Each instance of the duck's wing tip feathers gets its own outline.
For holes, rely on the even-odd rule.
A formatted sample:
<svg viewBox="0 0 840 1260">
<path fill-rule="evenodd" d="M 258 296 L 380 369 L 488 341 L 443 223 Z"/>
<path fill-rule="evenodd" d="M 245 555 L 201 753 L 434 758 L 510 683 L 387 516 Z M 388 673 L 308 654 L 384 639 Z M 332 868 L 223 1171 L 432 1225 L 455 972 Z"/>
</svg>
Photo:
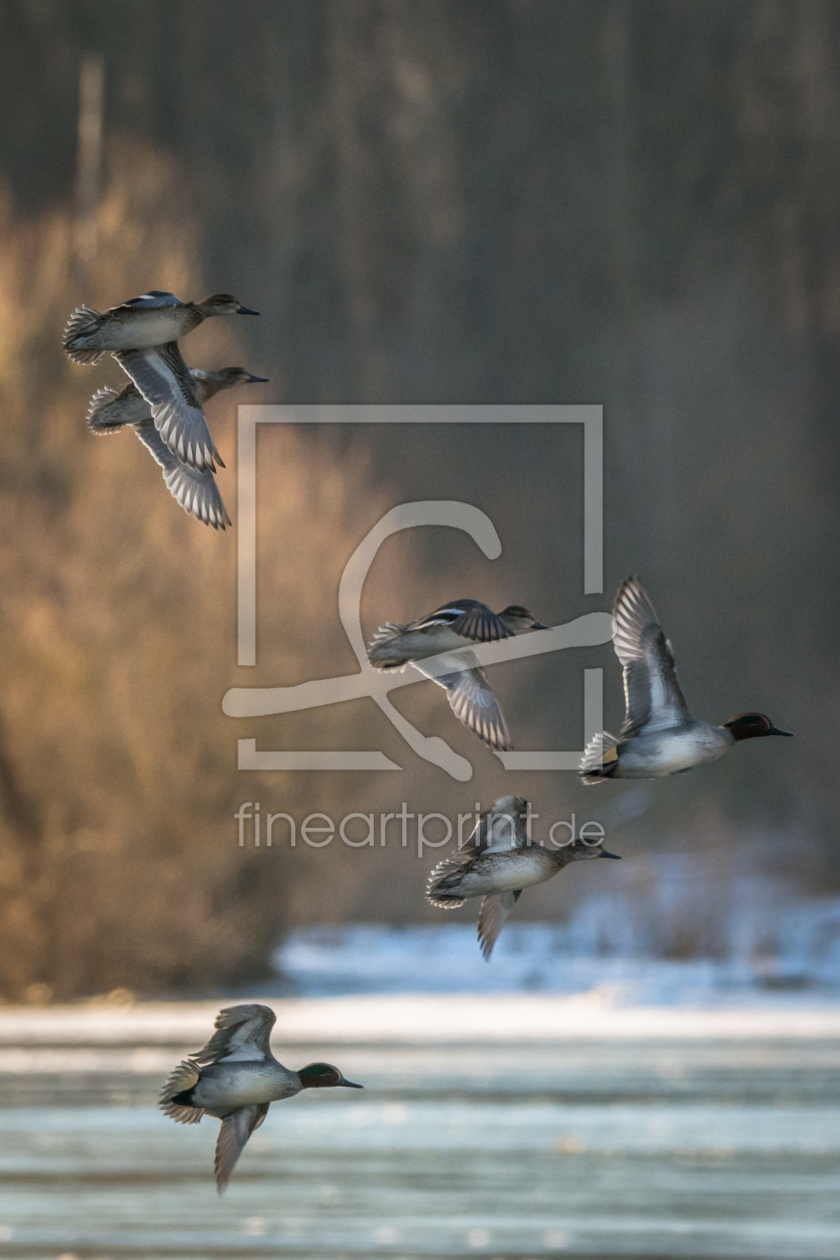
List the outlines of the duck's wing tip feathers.
<svg viewBox="0 0 840 1260">
<path fill-rule="evenodd" d="M 511 751 L 513 746 L 503 713 L 485 672 L 472 652 L 463 652 L 465 668 L 454 673 L 437 676 L 434 680 L 446 688 L 450 706 L 455 716 L 493 751 Z"/>
<path fill-rule="evenodd" d="M 613 611 L 613 641 L 616 654 L 622 665 L 626 710 L 620 737 L 627 738 L 646 729 L 656 730 L 667 729 L 689 719 L 690 714 L 677 679 L 673 650 L 664 633 L 655 610 L 638 577 L 634 575 L 623 583 L 617 595 Z"/>
<path fill-rule="evenodd" d="M 216 1145 L 214 1163 L 215 1176 L 218 1193 L 222 1194 L 229 1182 L 235 1166 L 252 1133 L 262 1124 L 269 1109 L 269 1103 L 247 1105 L 223 1119 Z"/>
<path fill-rule="evenodd" d="M 175 501 L 189 514 L 201 523 L 223 530 L 232 524 L 217 486 L 214 474 L 208 470 L 200 472 L 180 462 L 167 446 L 157 429 L 153 420 L 134 426 L 135 433 L 161 468 L 164 481 Z"/>
<path fill-rule="evenodd" d="M 201 523 L 223 530 L 232 524 L 216 484 L 214 474 L 206 470 L 200 473 L 177 463 L 170 471 L 164 473 L 164 479 L 171 494 L 183 509 Z"/>
<path fill-rule="evenodd" d="M 256 1051 L 255 1057 L 268 1057 L 270 1053 L 270 1032 L 276 1020 L 274 1010 L 261 1004 L 251 1003 L 225 1008 L 216 1016 L 215 1031 L 205 1047 L 194 1057 L 201 1063 L 219 1062 L 228 1057 L 240 1055 L 244 1051 Z"/>
<path fill-rule="evenodd" d="M 520 890 L 487 895 L 482 899 L 477 926 L 477 935 L 483 957 L 489 962 L 492 951 L 506 921 L 521 893 Z"/>
<path fill-rule="evenodd" d="M 613 642 L 616 653 L 622 665 L 644 656 L 642 641 L 644 632 L 648 627 L 660 625 L 658 616 L 638 576 L 633 575 L 623 581 L 617 593 L 612 612 L 613 622 Z"/>
<path fill-rule="evenodd" d="M 142 350 L 117 351 L 114 356 L 149 403 L 156 426 L 167 446 L 180 462 L 201 471 L 215 471 L 217 462 L 221 463 L 190 375 L 176 341 L 165 345 Z"/>
</svg>

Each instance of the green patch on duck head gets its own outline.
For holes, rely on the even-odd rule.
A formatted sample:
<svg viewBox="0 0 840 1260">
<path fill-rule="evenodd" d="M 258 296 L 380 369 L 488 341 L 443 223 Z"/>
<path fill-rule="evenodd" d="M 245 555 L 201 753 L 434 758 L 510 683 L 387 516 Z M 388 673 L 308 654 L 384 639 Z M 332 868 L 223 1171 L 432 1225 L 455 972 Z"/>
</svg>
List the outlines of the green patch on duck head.
<svg viewBox="0 0 840 1260">
<path fill-rule="evenodd" d="M 317 1062 L 304 1066 L 298 1073 L 303 1088 L 320 1088 L 341 1086 L 353 1088 L 363 1088 L 363 1086 L 347 1081 L 338 1069 L 332 1065 L 325 1063 Z"/>
<path fill-rule="evenodd" d="M 752 738 L 763 737 L 771 735 L 791 737 L 792 733 L 777 728 L 765 714 L 754 712 L 747 712 L 738 715 L 723 724 L 725 729 L 729 730 L 735 742 L 741 741 Z"/>
</svg>

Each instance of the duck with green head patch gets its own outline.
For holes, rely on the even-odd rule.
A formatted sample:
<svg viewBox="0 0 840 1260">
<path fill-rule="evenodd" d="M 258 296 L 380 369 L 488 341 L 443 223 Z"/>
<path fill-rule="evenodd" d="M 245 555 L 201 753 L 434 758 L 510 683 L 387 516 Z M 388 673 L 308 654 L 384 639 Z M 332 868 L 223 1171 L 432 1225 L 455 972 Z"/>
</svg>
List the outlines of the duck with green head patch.
<svg viewBox="0 0 840 1260">
<path fill-rule="evenodd" d="M 271 1008 L 257 1004 L 246 1004 L 222 1009 L 215 1021 L 215 1032 L 205 1047 L 182 1062 L 169 1077 L 159 1098 L 163 1112 L 179 1123 L 194 1124 L 206 1113 L 222 1121 L 215 1154 L 215 1175 L 219 1194 L 227 1186 L 236 1163 L 252 1133 L 263 1123 L 271 1102 L 291 1097 L 305 1089 L 343 1087 L 358 1089 L 362 1086 L 346 1080 L 338 1069 L 328 1063 L 314 1062 L 296 1072 L 281 1065 L 270 1052 L 270 1033 L 276 1018 Z"/>
<path fill-rule="evenodd" d="M 691 716 L 677 679 L 674 654 L 638 576 L 626 579 L 619 589 L 613 609 L 613 645 L 623 669 L 626 715 L 618 739 L 607 732 L 597 733 L 586 748 L 578 773 L 585 784 L 595 784 L 610 779 L 664 777 L 719 758 L 739 741 L 766 736 L 791 736 L 790 732 L 778 729 L 764 713 L 745 712 L 716 727 Z"/>
</svg>

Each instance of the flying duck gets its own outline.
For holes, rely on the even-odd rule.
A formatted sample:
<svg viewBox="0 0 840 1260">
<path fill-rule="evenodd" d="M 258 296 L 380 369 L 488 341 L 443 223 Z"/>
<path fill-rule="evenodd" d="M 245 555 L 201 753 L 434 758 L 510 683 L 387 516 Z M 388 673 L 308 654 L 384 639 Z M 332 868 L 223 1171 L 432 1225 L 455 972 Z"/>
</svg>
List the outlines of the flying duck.
<svg viewBox="0 0 840 1260">
<path fill-rule="evenodd" d="M 101 314 L 85 306 L 76 309 L 65 330 L 63 346 L 72 360 L 81 363 L 95 363 L 104 352 L 110 351 L 151 406 L 152 419 L 165 444 L 180 462 L 201 471 L 208 469 L 215 472 L 217 462 L 224 466 L 213 443 L 193 381 L 179 350 L 177 339 L 211 316 L 229 314 L 256 314 L 230 295 L 218 294 L 200 303 L 184 303 L 171 293 L 152 291 Z"/>
<path fill-rule="evenodd" d="M 209 317 L 234 314 L 255 315 L 259 313 L 245 307 L 229 294 L 216 294 L 201 302 L 183 302 L 171 293 L 153 290 L 101 313 L 85 305 L 80 306 L 72 315 L 64 331 L 63 348 L 74 363 L 95 364 L 104 352 L 144 349 L 165 345 L 187 334 Z"/>
<path fill-rule="evenodd" d="M 720 757 L 738 741 L 772 735 L 790 737 L 792 733 L 776 728 L 766 715 L 755 712 L 744 712 L 717 727 L 691 717 L 677 679 L 674 654 L 638 576 L 630 576 L 619 588 L 613 610 L 613 644 L 623 670 L 626 715 L 618 739 L 604 731 L 593 737 L 586 749 L 578 772 L 585 784 L 595 784 L 610 778 L 656 778 L 674 774 Z"/>
<path fill-rule="evenodd" d="M 529 803 L 522 797 L 506 796 L 497 800 L 481 818 L 474 832 L 455 857 L 444 860 L 432 870 L 425 894 L 430 903 L 441 908 L 458 908 L 467 898 L 482 896 L 477 929 L 480 948 L 485 959 L 489 961 L 494 945 L 523 888 L 547 881 L 573 861 L 620 857 L 604 850 L 602 841 L 586 841 L 576 837 L 572 843 L 553 849 L 532 842 L 528 833 Z"/>
<path fill-rule="evenodd" d="M 168 448 L 155 427 L 150 405 L 133 383 L 129 382 L 120 393 L 109 387 L 98 390 L 91 399 L 87 419 L 89 427 L 98 435 L 116 433 L 126 426 L 131 427 L 162 469 L 167 488 L 182 508 L 201 522 L 223 529 L 231 523 L 216 484 L 213 472 L 208 469 L 198 471 L 181 462 Z M 203 405 L 218 392 L 242 384 L 267 381 L 238 367 L 229 367 L 217 371 L 205 372 L 198 369 L 189 369 L 199 403 Z"/>
<path fill-rule="evenodd" d="M 291 1097 L 308 1088 L 346 1087 L 359 1089 L 363 1086 L 347 1081 L 337 1068 L 325 1063 L 312 1063 L 296 1072 L 286 1068 L 273 1057 L 270 1048 L 270 1033 L 276 1018 L 271 1008 L 257 1004 L 244 1004 L 221 1010 L 215 1020 L 215 1032 L 203 1049 L 187 1058 L 173 1071 L 162 1090 L 159 1103 L 164 1113 L 180 1124 L 197 1124 L 205 1113 L 222 1121 L 215 1152 L 215 1174 L 218 1193 L 222 1193 L 229 1181 L 236 1163 L 252 1133 L 263 1123 L 271 1102 Z"/>
<path fill-rule="evenodd" d="M 406 625 L 388 622 L 377 631 L 368 649 L 369 662 L 377 669 L 400 669 L 409 663 L 446 690 L 451 708 L 458 719 L 492 749 L 504 751 L 512 748 L 509 732 L 499 704 L 475 653 L 469 650 L 472 644 L 501 640 L 526 631 L 551 628 L 536 620 L 528 610 L 518 605 L 510 605 L 497 614 L 483 603 L 468 598 L 449 602 L 429 615 Z M 452 671 L 442 674 L 424 669 L 421 660 L 447 653 L 442 663 L 447 668 L 451 660 Z"/>
</svg>

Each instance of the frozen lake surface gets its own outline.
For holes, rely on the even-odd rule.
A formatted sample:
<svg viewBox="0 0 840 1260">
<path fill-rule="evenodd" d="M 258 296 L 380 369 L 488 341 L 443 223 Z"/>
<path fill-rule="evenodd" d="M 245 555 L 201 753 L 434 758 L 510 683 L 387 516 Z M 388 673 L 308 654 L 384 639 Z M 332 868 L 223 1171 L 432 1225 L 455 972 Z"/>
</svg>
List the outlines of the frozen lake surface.
<svg viewBox="0 0 840 1260">
<path fill-rule="evenodd" d="M 187 1128 L 173 1124 L 154 1107 L 159 1084 L 179 1057 L 205 1040 L 219 1002 L 0 1010 L 0 1244 L 4 1255 L 54 1260 L 147 1257 L 413 1257 L 681 1257 L 840 1258 L 840 1006 L 781 996 L 742 1006 L 623 1006 L 596 989 L 569 997 L 547 994 L 373 996 L 278 1001 L 274 1052 L 292 1067 L 323 1057 L 366 1086 L 364 1091 L 312 1092 L 274 1106 L 246 1149 L 225 1198 L 217 1198 L 211 1174 L 217 1121 Z"/>
<path fill-rule="evenodd" d="M 475 923 L 451 922 L 401 927 L 367 924 L 302 929 L 291 933 L 275 953 L 275 964 L 296 994 L 314 996 L 347 993 L 454 992 L 546 992 L 572 994 L 600 986 L 613 1002 L 624 1004 L 753 1005 L 769 993 L 805 994 L 808 1000 L 840 1000 L 840 898 L 797 899 L 768 881 L 742 880 L 735 900 L 731 889 L 705 885 L 692 865 L 672 860 L 666 864 L 672 879 L 658 878 L 647 901 L 620 890 L 585 897 L 565 923 L 509 921 L 501 935 L 489 966 L 478 952 Z M 699 902 L 704 920 L 719 916 L 716 936 L 718 957 L 668 962 L 678 953 L 679 931 L 696 909 L 691 902 Z M 621 884 L 623 870 L 613 882 Z"/>
</svg>

